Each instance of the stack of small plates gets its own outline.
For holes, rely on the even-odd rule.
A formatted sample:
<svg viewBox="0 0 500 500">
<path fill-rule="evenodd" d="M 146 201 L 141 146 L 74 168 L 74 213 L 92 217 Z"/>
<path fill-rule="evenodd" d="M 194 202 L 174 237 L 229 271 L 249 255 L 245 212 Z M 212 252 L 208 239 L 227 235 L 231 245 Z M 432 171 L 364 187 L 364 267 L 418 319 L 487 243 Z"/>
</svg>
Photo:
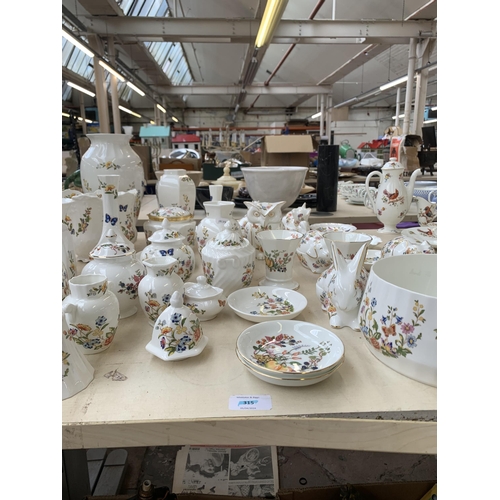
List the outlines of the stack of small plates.
<svg viewBox="0 0 500 500">
<path fill-rule="evenodd" d="M 343 364 L 345 348 L 339 337 L 329 330 L 314 324 L 300 321 L 288 320 L 276 320 L 257 324 L 243 331 L 237 339 L 236 354 L 238 358 L 248 371 L 261 380 L 276 385 L 293 387 L 308 386 L 321 382 L 333 374 Z"/>
</svg>

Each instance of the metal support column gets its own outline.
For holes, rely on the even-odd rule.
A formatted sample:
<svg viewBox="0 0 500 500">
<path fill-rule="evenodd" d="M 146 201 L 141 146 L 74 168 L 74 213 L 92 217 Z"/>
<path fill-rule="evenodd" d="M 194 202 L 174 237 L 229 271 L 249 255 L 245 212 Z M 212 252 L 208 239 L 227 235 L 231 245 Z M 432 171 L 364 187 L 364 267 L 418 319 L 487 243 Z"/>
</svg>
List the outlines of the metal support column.
<svg viewBox="0 0 500 500">
<path fill-rule="evenodd" d="M 322 93 L 321 98 L 321 107 L 320 126 L 320 138 L 322 138 L 324 134 L 324 122 L 325 118 L 324 105 L 324 99 L 325 97 Z"/>
<path fill-rule="evenodd" d="M 415 100 L 413 125 L 412 129 L 414 134 L 421 135 L 421 131 L 423 123 L 427 90 L 429 69 L 422 69 L 417 76 Z M 417 54 L 419 57 L 419 67 L 424 67 L 429 54 L 431 53 L 434 48 L 436 41 L 427 39 L 420 42 L 417 49 Z"/>
<path fill-rule="evenodd" d="M 417 40 L 413 37 L 410 41 L 409 49 L 408 70 L 408 76 L 406 90 L 405 107 L 404 114 L 403 131 L 403 135 L 409 134 L 410 126 L 410 121 L 411 109 L 413 97 L 413 90 L 415 70 L 416 56 L 416 50 Z"/>
<path fill-rule="evenodd" d="M 115 134 L 119 134 L 122 133 L 121 120 L 119 107 L 119 99 L 117 87 L 117 82 L 118 80 L 116 76 L 110 73 L 110 80 L 111 100 L 114 131 Z M 114 39 L 111 35 L 108 39 L 108 50 L 110 61 L 115 67 L 116 65 Z"/>
<path fill-rule="evenodd" d="M 400 118 L 399 117 L 400 113 L 401 95 L 401 88 L 399 87 L 397 88 L 396 105 L 396 111 L 395 126 L 399 127 Z"/>
<path fill-rule="evenodd" d="M 100 133 L 110 133 L 110 128 L 107 91 L 103 68 L 99 64 L 98 58 L 94 57 L 93 60 L 95 79 L 96 96 L 99 119 L 99 127 Z M 102 55 L 103 53 L 102 41 L 95 35 L 88 35 L 89 46 L 97 53 Z"/>
<path fill-rule="evenodd" d="M 83 135 L 87 135 L 87 127 L 85 109 L 84 101 L 84 97 L 82 93 L 80 91 L 80 115 L 82 118 L 82 131 Z"/>
</svg>

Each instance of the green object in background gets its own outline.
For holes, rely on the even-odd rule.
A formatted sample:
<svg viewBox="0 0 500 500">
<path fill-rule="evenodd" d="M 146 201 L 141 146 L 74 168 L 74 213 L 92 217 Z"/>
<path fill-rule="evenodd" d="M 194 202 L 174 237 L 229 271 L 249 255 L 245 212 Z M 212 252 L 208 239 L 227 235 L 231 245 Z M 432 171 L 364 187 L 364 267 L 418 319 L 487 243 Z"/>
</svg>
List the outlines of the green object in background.
<svg viewBox="0 0 500 500">
<path fill-rule="evenodd" d="M 82 187 L 81 180 L 80 170 L 78 169 L 65 179 L 64 185 L 64 189 L 69 189 L 69 188 L 73 183 L 76 187 L 80 188 Z"/>
<path fill-rule="evenodd" d="M 339 147 L 339 153 L 341 158 L 355 158 L 356 152 L 350 145 L 348 140 L 343 140 L 345 141 L 342 141 Z M 348 152 L 351 151 L 351 153 Z"/>
</svg>

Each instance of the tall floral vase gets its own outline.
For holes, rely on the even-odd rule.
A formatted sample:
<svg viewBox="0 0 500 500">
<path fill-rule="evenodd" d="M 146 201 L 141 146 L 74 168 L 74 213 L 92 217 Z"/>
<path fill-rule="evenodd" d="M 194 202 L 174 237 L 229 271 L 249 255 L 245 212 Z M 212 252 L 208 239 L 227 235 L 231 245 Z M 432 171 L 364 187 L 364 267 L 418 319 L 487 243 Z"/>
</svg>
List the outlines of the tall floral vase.
<svg viewBox="0 0 500 500">
<path fill-rule="evenodd" d="M 96 191 L 99 187 L 98 176 L 104 174 L 117 174 L 121 178 L 117 188 L 121 191 L 127 191 L 133 189 L 138 190 L 136 212 L 134 216 L 138 217 L 146 183 L 141 159 L 130 144 L 131 134 L 115 134 L 99 133 L 87 135 L 91 142 L 90 146 L 81 159 L 80 169 L 82 186 L 84 193 Z"/>
<path fill-rule="evenodd" d="M 117 298 L 108 288 L 108 281 L 104 275 L 79 275 L 69 280 L 70 294 L 62 302 L 62 308 L 68 328 L 64 332 L 65 339 L 74 342 L 82 354 L 92 354 L 99 353 L 107 349 L 113 340 L 118 326 L 119 314 L 119 306 Z"/>
</svg>

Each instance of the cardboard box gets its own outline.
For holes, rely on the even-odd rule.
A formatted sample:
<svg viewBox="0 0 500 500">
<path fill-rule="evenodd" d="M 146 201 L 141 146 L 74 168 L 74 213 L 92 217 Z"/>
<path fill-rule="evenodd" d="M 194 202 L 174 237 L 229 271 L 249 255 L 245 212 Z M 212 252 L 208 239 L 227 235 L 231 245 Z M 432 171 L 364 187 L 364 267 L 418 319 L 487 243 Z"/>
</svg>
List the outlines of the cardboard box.
<svg viewBox="0 0 500 500">
<path fill-rule="evenodd" d="M 262 141 L 261 166 L 300 166 L 309 167 L 310 161 L 310 155 L 314 150 L 312 139 L 310 135 L 277 135 L 275 136 L 265 136 Z"/>
<path fill-rule="evenodd" d="M 175 169 L 196 170 L 201 171 L 201 159 L 191 158 L 185 158 L 181 159 L 177 158 L 160 158 L 159 168 L 160 170 L 167 169 Z"/>
<path fill-rule="evenodd" d="M 151 147 L 147 145 L 131 144 L 132 149 L 138 154 L 141 159 L 144 171 L 145 180 L 149 180 L 156 179 L 156 176 L 153 170 L 151 152 Z"/>
<path fill-rule="evenodd" d="M 252 166 L 260 166 L 261 164 L 261 152 L 256 152 L 242 151 L 241 154 L 244 160 Z"/>
</svg>

